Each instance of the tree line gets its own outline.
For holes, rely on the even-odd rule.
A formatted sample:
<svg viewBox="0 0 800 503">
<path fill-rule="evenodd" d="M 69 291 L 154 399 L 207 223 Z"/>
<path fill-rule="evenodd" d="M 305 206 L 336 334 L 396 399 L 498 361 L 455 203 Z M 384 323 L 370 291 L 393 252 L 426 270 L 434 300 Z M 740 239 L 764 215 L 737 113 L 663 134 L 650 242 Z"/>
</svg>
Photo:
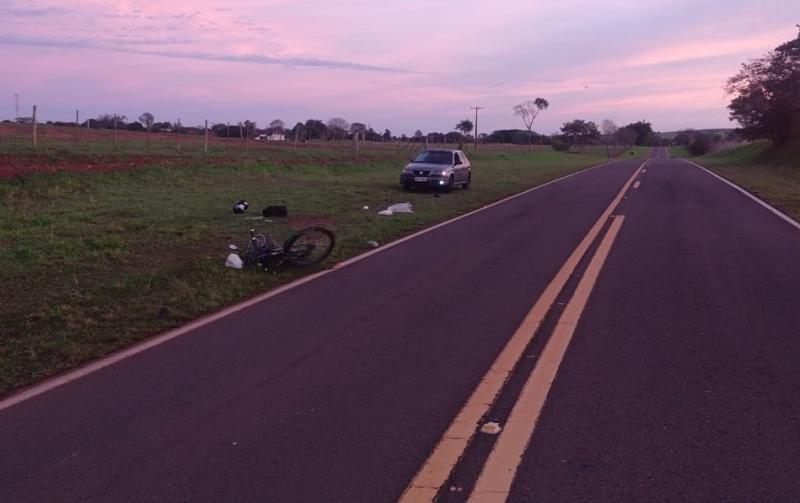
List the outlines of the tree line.
<svg viewBox="0 0 800 503">
<path fill-rule="evenodd" d="M 739 72 L 727 81 L 726 90 L 733 98 L 728 107 L 730 111 L 730 119 L 740 123 L 739 133 L 746 139 L 768 139 L 775 145 L 780 145 L 792 140 L 800 140 L 800 25 L 798 25 L 798 34 L 796 38 L 780 45 L 765 55 L 743 64 Z"/>
</svg>

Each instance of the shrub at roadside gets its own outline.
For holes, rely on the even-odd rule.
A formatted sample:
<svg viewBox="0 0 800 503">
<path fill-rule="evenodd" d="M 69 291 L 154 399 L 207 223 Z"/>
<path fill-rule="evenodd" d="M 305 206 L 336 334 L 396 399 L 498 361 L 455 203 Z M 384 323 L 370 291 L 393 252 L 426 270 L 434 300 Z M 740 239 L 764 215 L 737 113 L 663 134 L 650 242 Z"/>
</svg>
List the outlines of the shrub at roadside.
<svg viewBox="0 0 800 503">
<path fill-rule="evenodd" d="M 693 156 L 698 156 L 707 154 L 713 151 L 715 146 L 718 142 L 718 138 L 714 135 L 703 133 L 696 133 L 691 140 L 686 146 L 689 152 Z"/>
<path fill-rule="evenodd" d="M 560 152 L 569 150 L 570 145 L 559 137 L 553 137 L 550 141 L 550 145 L 554 150 Z"/>
</svg>

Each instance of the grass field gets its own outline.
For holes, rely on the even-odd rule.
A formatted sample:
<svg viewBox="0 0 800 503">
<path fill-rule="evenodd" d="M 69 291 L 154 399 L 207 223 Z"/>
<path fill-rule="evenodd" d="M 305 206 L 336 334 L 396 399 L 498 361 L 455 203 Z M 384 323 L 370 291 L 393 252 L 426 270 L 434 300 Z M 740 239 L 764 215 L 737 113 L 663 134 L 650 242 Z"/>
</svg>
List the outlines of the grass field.
<svg viewBox="0 0 800 503">
<path fill-rule="evenodd" d="M 714 171 L 768 202 L 796 220 L 800 220 L 800 143 L 790 144 L 775 148 L 767 141 L 752 143 L 732 149 L 723 150 L 708 155 L 690 158 L 692 160 Z M 674 155 L 670 153 L 675 157 L 689 157 L 684 155 Z"/>
<path fill-rule="evenodd" d="M 123 347 L 214 310 L 286 282 L 309 271 L 294 270 L 273 274 L 226 269 L 223 265 L 229 242 L 245 243 L 251 227 L 283 239 L 293 229 L 320 222 L 336 230 L 338 242 L 328 265 L 365 251 L 368 240 L 386 242 L 519 191 L 606 160 L 605 149 L 568 155 L 540 147 L 530 154 L 523 148 L 489 146 L 473 154 L 473 187 L 434 198 L 431 192 L 403 193 L 398 184 L 399 169 L 414 151 L 386 144 L 367 146 L 356 156 L 349 143 L 306 145 L 299 148 L 253 145 L 233 150 L 215 143 L 211 155 L 163 141 L 150 145 L 150 153 L 141 154 L 142 145 L 127 144 L 115 150 L 106 136 L 81 145 L 55 139 L 42 143 L 35 151 L 28 146 L 0 139 L 0 165 L 19 169 L 0 180 L 0 287 L 2 304 L 0 350 L 0 395 Z M 264 222 L 259 210 L 269 204 L 285 204 L 289 210 L 289 219 Z M 383 218 L 375 212 L 399 201 L 411 201 L 416 213 Z M 252 209 L 245 215 L 234 215 L 230 208 L 237 199 L 248 199 Z M 635 158 L 646 155 L 646 149 L 636 149 Z"/>
</svg>

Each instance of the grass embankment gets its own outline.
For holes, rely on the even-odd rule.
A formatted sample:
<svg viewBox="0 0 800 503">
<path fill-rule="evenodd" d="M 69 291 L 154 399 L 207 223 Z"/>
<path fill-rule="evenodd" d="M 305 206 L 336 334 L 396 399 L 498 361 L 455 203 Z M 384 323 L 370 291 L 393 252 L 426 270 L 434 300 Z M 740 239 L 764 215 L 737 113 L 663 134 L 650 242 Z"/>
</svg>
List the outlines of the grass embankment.
<svg viewBox="0 0 800 503">
<path fill-rule="evenodd" d="M 522 149 L 488 147 L 471 156 L 473 163 L 473 187 L 434 198 L 431 192 L 402 193 L 398 181 L 399 169 L 413 153 L 392 148 L 365 148 L 358 158 L 347 147 L 257 148 L 226 155 L 152 155 L 135 169 L 87 173 L 31 173 L 0 181 L 0 348 L 0 396 L 9 392 L 288 281 L 309 271 L 290 270 L 276 275 L 223 268 L 228 242 L 246 243 L 250 227 L 283 239 L 289 229 L 322 222 L 336 231 L 338 242 L 329 264 L 363 252 L 369 239 L 383 243 L 503 197 L 606 160 L 604 150 L 569 155 L 542 148 L 530 153 Z M 10 159 L 47 168 L 48 162 L 61 167 L 66 156 L 77 165 L 88 162 L 102 168 L 104 156 L 93 152 L 91 159 L 67 150 L 61 156 L 54 152 L 0 152 Z M 257 217 L 267 204 L 287 204 L 291 218 L 269 223 Z M 375 213 L 398 201 L 411 201 L 416 212 L 387 218 Z M 232 202 L 244 198 L 252 204 L 249 214 L 233 215 Z M 107 155 L 124 164 L 125 155 L 117 153 Z"/>
<path fill-rule="evenodd" d="M 776 207 L 796 220 L 800 220 L 800 142 L 774 147 L 768 142 L 755 142 L 746 145 L 709 154 L 704 156 L 692 157 L 690 159 L 716 172 Z"/>
</svg>

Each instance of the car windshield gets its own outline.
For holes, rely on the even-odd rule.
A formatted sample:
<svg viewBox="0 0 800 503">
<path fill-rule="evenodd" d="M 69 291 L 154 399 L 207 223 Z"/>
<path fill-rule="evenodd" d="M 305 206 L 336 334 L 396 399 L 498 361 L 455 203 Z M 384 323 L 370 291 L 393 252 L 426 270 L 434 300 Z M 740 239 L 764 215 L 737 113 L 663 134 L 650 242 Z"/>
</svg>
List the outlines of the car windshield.
<svg viewBox="0 0 800 503">
<path fill-rule="evenodd" d="M 448 164 L 452 164 L 452 153 L 447 151 L 425 151 L 418 155 L 414 161 L 416 163 Z"/>
</svg>

